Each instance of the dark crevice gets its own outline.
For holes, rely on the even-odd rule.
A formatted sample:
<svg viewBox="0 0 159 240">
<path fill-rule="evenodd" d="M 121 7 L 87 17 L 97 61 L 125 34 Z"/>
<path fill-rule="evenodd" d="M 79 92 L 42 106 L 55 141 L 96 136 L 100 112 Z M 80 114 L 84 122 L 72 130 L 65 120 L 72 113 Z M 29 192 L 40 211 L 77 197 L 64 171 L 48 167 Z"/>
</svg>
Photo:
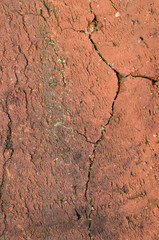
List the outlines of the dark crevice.
<svg viewBox="0 0 159 240">
<path fill-rule="evenodd" d="M 3 105 L 3 109 L 7 116 L 9 120 L 8 124 L 7 139 L 5 140 L 5 144 L 4 153 L 5 151 L 5 150 L 9 149 L 13 150 L 12 134 L 12 121 L 10 113 L 9 115 L 8 101 L 9 93 L 8 96 L 6 98 L 6 103 L 4 107 Z"/>
<path fill-rule="evenodd" d="M 155 85 L 158 81 L 159 83 L 159 80 L 152 77 L 145 76 L 143 75 L 138 75 L 130 74 L 125 77 L 128 77 L 141 78 L 147 79 L 148 80 L 152 82 L 152 85 Z"/>
<path fill-rule="evenodd" d="M 92 235 L 91 234 L 91 227 L 92 221 L 91 216 L 94 209 L 93 207 L 92 198 L 91 199 L 89 195 L 88 197 L 88 191 L 89 185 L 91 178 L 91 173 L 94 163 L 96 159 L 96 151 L 99 144 L 103 139 L 104 137 L 104 133 L 106 129 L 106 128 L 110 123 L 114 115 L 114 111 L 115 103 L 117 99 L 120 92 L 121 85 L 122 79 L 124 79 L 131 76 L 131 77 L 138 78 L 144 78 L 150 80 L 152 83 L 152 85 L 155 85 L 156 81 L 157 82 L 159 81 L 153 78 L 141 75 L 137 75 L 133 76 L 133 74 L 125 75 L 123 75 L 114 68 L 102 55 L 98 49 L 96 43 L 93 41 L 91 33 L 89 35 L 89 39 L 93 46 L 95 50 L 101 59 L 116 75 L 118 82 L 118 86 L 115 97 L 114 98 L 112 104 L 110 117 L 109 118 L 105 125 L 102 127 L 101 134 L 100 138 L 94 143 L 94 147 L 92 155 L 89 156 L 90 166 L 89 164 L 88 177 L 86 184 L 85 191 L 85 197 L 88 202 L 89 200 L 89 205 L 91 206 L 91 210 L 89 214 L 86 213 L 86 216 L 89 222 L 88 230 L 88 234 L 91 240 L 93 239 Z M 98 24 L 96 16 L 91 8 L 91 11 L 94 15 L 93 23 Z M 117 10 L 114 6 L 114 3 L 110 0 L 110 3 L 111 1 L 113 7 Z M 83 135 L 86 139 L 87 141 L 87 137 L 84 135 Z M 90 2 L 90 8 L 91 6 L 91 0 Z"/>
<path fill-rule="evenodd" d="M 90 181 L 91 173 L 92 168 L 95 160 L 95 155 L 94 157 L 96 149 L 94 145 L 94 147 L 93 154 L 89 156 L 90 165 L 89 168 L 88 175 L 88 179 L 86 183 L 85 193 L 85 197 L 88 201 L 87 195 L 88 187 Z M 93 161 L 92 159 L 93 157 Z"/>
<path fill-rule="evenodd" d="M 91 13 L 93 13 L 92 4 L 91 0 L 89 0 L 89 5 Z"/>
<path fill-rule="evenodd" d="M 29 32 L 27 30 L 25 22 L 24 15 L 20 15 L 22 16 L 22 21 L 24 30 L 26 33 L 31 44 L 32 44 L 32 42 L 30 38 Z"/>
<path fill-rule="evenodd" d="M 42 9 L 40 9 L 40 15 L 47 24 L 47 19 L 44 17 Z"/>
<path fill-rule="evenodd" d="M 117 11 L 118 11 L 114 4 L 115 3 L 111 0 L 108 1 L 110 1 L 113 8 Z"/>
<path fill-rule="evenodd" d="M 114 115 L 114 109 L 115 103 L 117 99 L 120 92 L 121 82 L 123 78 L 126 78 L 126 76 L 123 76 L 115 69 L 113 67 L 102 55 L 99 51 L 96 44 L 93 40 L 91 34 L 89 34 L 89 39 L 93 46 L 95 50 L 103 62 L 109 67 L 110 67 L 113 72 L 115 72 L 117 79 L 118 83 L 118 87 L 114 98 L 112 104 L 111 109 L 111 113 L 109 118 L 105 124 L 102 128 L 100 138 L 94 143 L 94 147 L 92 155 L 89 156 L 89 161 L 90 163 L 88 173 L 88 178 L 86 183 L 85 192 L 85 197 L 87 201 L 88 201 L 91 208 L 90 212 L 88 215 L 86 212 L 86 216 L 89 222 L 88 229 L 88 234 L 91 240 L 93 239 L 92 235 L 91 234 L 91 227 L 92 221 L 91 216 L 94 209 L 93 206 L 92 198 L 89 196 L 88 195 L 88 191 L 89 185 L 91 178 L 91 172 L 94 164 L 96 160 L 96 151 L 98 146 L 102 141 L 104 137 L 104 133 L 106 129 L 106 128 L 110 123 Z M 97 23 L 97 19 L 95 14 L 93 13 L 94 14 L 94 18 L 93 20 L 96 25 Z M 87 140 L 86 136 L 84 134 L 84 136 L 86 139 Z"/>
<path fill-rule="evenodd" d="M 101 59 L 102 61 L 116 73 L 118 80 L 120 79 L 120 81 L 124 78 L 130 77 L 139 78 L 143 78 L 151 81 L 153 86 L 154 85 L 155 85 L 156 82 L 159 82 L 159 80 L 152 77 L 146 76 L 140 74 L 136 75 L 132 73 L 131 73 L 127 75 L 123 75 L 112 66 L 102 55 L 99 51 L 97 47 L 97 45 L 93 40 L 91 34 L 89 34 L 89 38 L 94 47 L 94 48 Z"/>
<path fill-rule="evenodd" d="M 22 54 L 24 56 L 26 63 L 24 66 L 24 75 L 27 80 L 28 83 L 28 77 L 26 73 L 27 68 L 29 64 L 29 62 L 25 54 L 24 55 L 24 51 L 23 53 L 20 46 L 18 46 L 18 47 L 20 54 Z M 17 78 L 17 75 L 16 76 Z"/>
<path fill-rule="evenodd" d="M 27 28 L 25 22 L 24 15 L 21 13 L 17 11 L 15 12 L 18 13 L 22 18 L 22 20 L 23 28 L 26 33 L 31 44 L 32 44 L 32 42 L 30 38 L 29 31 L 28 33 Z"/>
<path fill-rule="evenodd" d="M 45 0 L 42 1 L 44 2 L 42 2 L 48 13 L 49 17 L 51 16 L 50 9 L 48 5 Z"/>
<path fill-rule="evenodd" d="M 87 199 L 87 192 L 88 186 L 90 179 L 90 175 L 92 167 L 94 163 L 96 150 L 99 143 L 103 140 L 104 136 L 104 132 L 107 126 L 108 126 L 112 119 L 114 114 L 114 109 L 115 103 L 120 92 L 121 82 L 124 77 L 117 71 L 111 67 L 111 66 L 102 56 L 98 50 L 98 56 L 99 54 L 102 60 L 103 60 L 106 65 L 110 66 L 113 71 L 115 72 L 118 82 L 118 87 L 114 98 L 112 103 L 111 110 L 112 108 L 110 116 L 108 120 L 104 126 L 102 128 L 101 135 L 99 139 L 94 143 L 90 141 L 90 142 L 94 144 L 93 154 L 91 156 L 90 161 L 91 159 L 90 164 L 90 166 L 88 176 L 88 180 L 86 184 L 85 196 Z M 89 36 L 90 40 L 96 49 L 97 49 L 96 46 L 93 41 L 91 37 L 91 35 Z M 80 134 L 86 138 L 87 141 L 87 137 L 85 136 L 86 135 Z M 92 157 L 93 155 L 93 159 L 92 161 Z"/>
<path fill-rule="evenodd" d="M 105 125 L 102 128 L 102 129 L 100 137 L 94 144 L 94 147 L 92 155 L 89 156 L 90 166 L 89 165 L 88 177 L 87 184 L 86 182 L 85 195 L 85 196 L 88 201 L 87 195 L 88 187 L 91 177 L 91 171 L 96 158 L 96 151 L 99 144 L 100 143 L 101 143 L 104 137 L 104 132 L 106 128 L 112 120 L 112 119 L 114 115 L 114 109 L 115 103 L 117 99 L 120 92 L 120 87 L 122 78 L 120 74 L 116 73 L 116 74 L 118 81 L 118 88 L 112 104 L 112 110 L 109 118 Z M 82 136 L 84 135 L 82 134 L 81 134 Z M 87 138 L 85 135 L 84 136 Z"/>
<path fill-rule="evenodd" d="M 36 164 L 35 163 L 33 155 L 34 157 L 34 155 L 30 153 L 30 159 L 31 163 L 35 166 L 36 169 Z"/>
<path fill-rule="evenodd" d="M 92 21 L 93 24 L 94 22 L 95 30 L 91 33 L 89 33 L 89 39 L 98 55 L 101 59 L 116 75 L 118 83 L 118 85 L 116 93 L 112 103 L 110 116 L 108 120 L 104 126 L 102 127 L 101 134 L 100 138 L 95 142 L 89 141 L 86 135 L 87 134 L 78 133 L 80 132 L 76 131 L 77 133 L 85 138 L 88 143 L 94 144 L 92 155 L 89 156 L 89 161 L 90 163 L 88 173 L 88 177 L 85 188 L 85 197 L 91 207 L 91 210 L 89 214 L 88 215 L 86 211 L 86 216 L 89 222 L 88 230 L 88 234 L 91 240 L 92 239 L 94 238 L 91 235 L 91 223 L 92 221 L 91 216 L 94 209 L 93 207 L 92 198 L 91 199 L 89 195 L 88 197 L 88 191 L 89 185 L 91 178 L 91 171 L 95 162 L 96 158 L 96 150 L 99 144 L 103 139 L 104 137 L 104 133 L 106 129 L 106 128 L 110 123 L 111 122 L 114 115 L 114 111 L 115 103 L 117 99 L 120 92 L 121 84 L 122 80 L 128 78 L 126 77 L 143 78 L 151 81 L 152 85 L 156 85 L 154 84 L 159 81 L 153 78 L 147 76 L 139 75 L 135 75 L 131 74 L 125 75 L 122 74 L 113 67 L 111 63 L 110 63 L 104 58 L 100 52 L 97 47 L 97 44 L 93 41 L 92 37 L 92 33 L 95 32 L 98 25 L 98 22 L 97 17 L 93 11 L 91 3 L 91 0 L 89 0 L 90 4 L 90 10 L 94 17 Z M 73 28 L 68 28 L 66 29 L 70 29 L 76 32 L 79 32 L 88 34 L 88 31 L 81 30 L 77 30 Z M 117 9 L 114 5 L 113 1 L 110 0 L 111 3 L 114 9 L 117 11 Z"/>
<path fill-rule="evenodd" d="M 16 80 L 15 87 L 19 84 L 19 80 L 18 76 L 16 72 L 16 67 L 15 65 L 14 72 Z"/>
<path fill-rule="evenodd" d="M 120 76 L 120 78 L 124 78 L 127 76 L 122 76 L 122 74 L 121 74 L 114 68 L 113 67 L 102 55 L 99 51 L 96 44 L 93 40 L 91 34 L 89 34 L 89 38 L 94 47 L 94 48 L 101 59 L 105 64 L 109 67 L 116 73 L 117 77 Z"/>
<path fill-rule="evenodd" d="M 101 135 L 99 139 L 94 143 L 94 147 L 92 155 L 89 156 L 90 166 L 89 164 L 88 177 L 86 184 L 85 191 L 85 197 L 88 202 L 89 200 L 90 207 L 91 205 L 91 210 L 88 216 L 86 213 L 87 218 L 89 222 L 88 230 L 88 234 L 91 240 L 94 238 L 91 235 L 91 227 L 92 221 L 91 216 L 94 209 L 93 210 L 93 206 L 92 199 L 86 195 L 89 195 L 87 194 L 89 186 L 89 185 L 91 178 L 91 173 L 94 163 L 96 159 L 96 151 L 98 146 L 102 141 L 104 137 L 104 133 L 106 129 L 106 128 L 110 123 L 113 117 L 114 113 L 114 109 L 115 103 L 117 99 L 120 92 L 120 86 L 122 78 L 120 74 L 117 71 L 116 74 L 118 81 L 118 88 L 116 92 L 116 94 L 112 103 L 112 109 L 111 114 L 108 120 L 104 126 L 102 128 Z"/>
<path fill-rule="evenodd" d="M 81 216 L 78 212 L 76 208 L 75 211 L 77 216 L 77 220 L 80 220 L 81 218 Z"/>
<path fill-rule="evenodd" d="M 64 28 L 63 31 L 66 30 L 73 30 L 73 31 L 78 33 L 78 32 L 82 33 L 86 33 L 86 31 L 84 30 L 79 30 L 78 28 L 78 30 L 72 27 L 68 28 L 70 27 L 66 28 Z"/>
<path fill-rule="evenodd" d="M 141 78 L 147 79 L 148 80 L 152 82 L 152 85 L 155 85 L 158 81 L 159 83 L 159 79 L 158 78 L 156 79 L 153 77 L 146 76 L 141 74 L 136 75 L 132 73 L 126 75 L 126 74 L 123 75 L 112 66 L 102 55 L 99 51 L 97 47 L 97 45 L 93 40 L 91 34 L 89 34 L 89 38 L 94 47 L 94 48 L 99 56 L 103 62 L 105 62 L 107 66 L 108 66 L 115 72 L 118 77 L 125 79 L 128 77 Z M 66 28 L 62 30 L 68 29 L 72 30 L 76 32 L 85 33 L 85 34 L 89 32 L 86 32 L 86 30 L 77 30 L 73 28 Z M 95 23 L 95 27 L 96 27 L 98 22 L 95 14 L 93 13 L 94 14 L 94 18 L 92 22 L 93 23 Z M 95 29 L 94 31 L 96 31 Z"/>
<path fill-rule="evenodd" d="M 95 144 L 95 142 L 89 141 L 86 135 L 86 134 L 81 133 L 77 130 L 75 130 L 73 131 L 80 135 L 84 137 L 86 139 L 86 143 L 87 142 L 91 144 Z"/>
<path fill-rule="evenodd" d="M 27 119 L 29 118 L 28 105 L 28 100 L 27 93 L 24 89 L 23 91 L 25 95 L 25 99 L 26 105 L 25 103 L 26 107 Z"/>
<path fill-rule="evenodd" d="M 11 159 L 13 155 L 14 151 L 14 149 L 12 139 L 12 121 L 11 116 L 9 112 L 8 104 L 8 100 L 9 94 L 8 95 L 6 98 L 5 106 L 3 106 L 3 110 L 6 114 L 9 120 L 8 122 L 8 126 L 7 135 L 6 139 L 4 143 L 3 158 L 4 159 L 3 170 L 2 179 L 0 187 L 0 195 L 1 207 L 1 211 L 4 216 L 4 223 L 5 227 L 3 231 L 1 236 L 3 236 L 5 234 L 7 226 L 6 220 L 5 203 L 3 197 L 3 192 L 4 190 L 7 177 L 7 164 Z M 10 157 L 6 158 L 6 154 L 4 154 L 8 151 L 9 152 L 9 156 Z"/>
</svg>

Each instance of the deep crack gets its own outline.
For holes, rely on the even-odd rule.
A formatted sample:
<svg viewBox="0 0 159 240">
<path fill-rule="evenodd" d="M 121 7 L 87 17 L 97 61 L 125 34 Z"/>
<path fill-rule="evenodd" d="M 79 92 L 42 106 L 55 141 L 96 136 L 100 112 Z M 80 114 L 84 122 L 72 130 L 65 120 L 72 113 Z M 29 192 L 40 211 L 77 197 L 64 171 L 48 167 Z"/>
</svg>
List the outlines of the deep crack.
<svg viewBox="0 0 159 240">
<path fill-rule="evenodd" d="M 101 59 L 105 64 L 113 70 L 116 74 L 117 75 L 123 78 L 128 77 L 126 76 L 122 76 L 122 74 L 121 74 L 114 68 L 113 67 L 102 55 L 99 51 L 96 44 L 93 40 L 91 34 L 89 34 L 89 38 L 94 47 L 94 48 Z"/>
<path fill-rule="evenodd" d="M 23 91 L 25 95 L 26 108 L 27 118 L 28 119 L 29 118 L 28 105 L 28 100 L 27 93 L 24 89 Z"/>
<path fill-rule="evenodd" d="M 89 200 L 89 205 L 91 206 L 91 210 L 89 214 L 86 213 L 86 216 L 89 222 L 88 229 L 88 234 L 91 240 L 93 240 L 94 239 L 91 234 L 91 229 L 92 221 L 91 216 L 94 209 L 92 199 L 90 196 L 88 198 L 88 191 L 89 185 L 91 178 L 91 173 L 94 163 L 96 159 L 96 151 L 98 146 L 102 141 L 104 137 L 104 132 L 106 129 L 106 128 L 110 123 L 113 117 L 114 113 L 114 109 L 115 103 L 117 99 L 120 92 L 121 83 L 122 79 L 127 77 L 128 76 L 124 76 L 115 69 L 102 55 L 98 49 L 96 43 L 93 41 L 91 33 L 89 33 L 89 39 L 93 46 L 95 50 L 101 59 L 116 75 L 118 82 L 118 87 L 114 98 L 112 104 L 111 109 L 111 113 L 109 118 L 105 124 L 102 128 L 100 137 L 94 144 L 93 152 L 92 155 L 89 156 L 90 166 L 89 164 L 88 177 L 86 184 L 85 191 L 85 197 L 88 202 Z M 97 18 L 91 6 L 91 0 L 90 1 L 89 0 L 90 4 L 91 13 L 93 13 L 94 17 L 93 21 L 95 24 L 95 28 L 98 23 Z M 86 136 L 87 135 L 79 134 L 86 138 L 86 142 L 88 140 Z M 112 4 L 112 1 L 111 2 Z"/>
<path fill-rule="evenodd" d="M 155 85 L 158 81 L 159 83 L 159 79 L 155 79 L 155 78 L 142 75 L 138 74 L 139 75 L 136 75 L 132 73 L 130 73 L 130 74 L 126 76 L 126 78 L 129 77 L 139 78 L 143 78 L 148 80 L 152 82 L 152 85 Z"/>
<path fill-rule="evenodd" d="M 112 0 L 108 0 L 110 1 L 113 8 L 117 11 L 118 11 L 116 7 L 115 6 L 114 2 Z"/>
<path fill-rule="evenodd" d="M 44 17 L 42 9 L 40 7 L 40 15 L 47 24 L 47 19 Z"/>
<path fill-rule="evenodd" d="M 88 234 L 91 240 L 94 238 L 91 235 L 91 227 L 92 221 L 91 216 L 94 209 L 93 207 L 92 198 L 88 197 L 90 198 L 88 199 L 87 193 L 89 185 L 89 183 L 91 179 L 91 173 L 94 163 L 96 159 L 96 150 L 98 146 L 102 141 L 104 137 L 104 132 L 107 126 L 108 126 L 112 119 L 114 114 L 114 109 L 115 103 L 117 99 L 120 92 L 120 89 L 122 78 L 125 78 L 118 72 L 114 69 L 112 67 L 102 56 L 101 54 L 96 47 L 96 46 L 91 37 L 91 35 L 90 34 L 89 38 L 91 42 L 96 50 L 98 54 L 106 65 L 110 67 L 116 74 L 116 76 L 118 80 L 118 86 L 115 97 L 114 98 L 112 104 L 112 110 L 109 118 L 105 125 L 102 128 L 101 134 L 99 139 L 94 143 L 94 147 L 92 155 L 89 156 L 90 166 L 89 165 L 88 175 L 88 179 L 86 183 L 85 193 L 85 197 L 91 206 L 91 210 L 89 214 L 90 215 L 87 215 L 88 222 L 89 220 Z"/>
<path fill-rule="evenodd" d="M 84 137 L 86 139 L 86 143 L 87 142 L 91 144 L 95 144 L 96 143 L 89 140 L 88 141 L 88 136 L 87 138 L 86 134 L 81 133 L 77 130 L 75 130 L 73 131 L 80 135 Z"/>
<path fill-rule="evenodd" d="M 89 5 L 91 13 L 93 13 L 92 5 L 91 4 L 91 0 L 89 0 Z"/>
<path fill-rule="evenodd" d="M 116 73 L 118 79 L 120 78 L 121 81 L 123 77 L 124 78 L 130 77 L 139 78 L 143 78 L 151 81 L 153 86 L 154 85 L 155 85 L 156 82 L 159 82 L 159 79 L 156 79 L 152 77 L 141 75 L 143 74 L 134 74 L 132 73 L 123 75 L 118 71 L 104 58 L 100 52 L 97 47 L 97 45 L 93 40 L 91 34 L 89 34 L 89 38 L 94 47 L 94 48 L 101 59 L 102 61 Z"/>
<path fill-rule="evenodd" d="M 48 5 L 49 4 L 45 2 L 47 1 L 43 0 L 42 2 L 48 13 L 49 17 L 51 17 L 50 9 Z"/>
<path fill-rule="evenodd" d="M 93 46 L 95 50 L 103 62 L 115 73 L 118 80 L 118 86 L 115 97 L 114 98 L 112 104 L 112 108 L 110 116 L 108 120 L 104 126 L 102 128 L 101 135 L 99 139 L 94 143 L 94 147 L 92 155 L 89 156 L 90 165 L 89 166 L 88 175 L 88 179 L 86 183 L 85 192 L 85 197 L 87 201 L 89 201 L 90 207 L 91 205 L 91 210 L 89 214 L 89 216 L 86 212 L 86 216 L 89 222 L 88 233 L 89 236 L 91 240 L 94 239 L 91 234 L 91 227 L 92 221 L 91 216 L 94 209 L 92 199 L 89 195 L 89 200 L 88 198 L 87 194 L 91 177 L 91 173 L 94 163 L 96 159 L 96 150 L 99 144 L 103 139 L 104 137 L 104 133 L 106 129 L 106 128 L 110 123 L 114 115 L 114 109 L 115 103 L 117 99 L 120 92 L 121 85 L 122 79 L 124 79 L 128 77 L 132 77 L 136 78 L 141 77 L 139 78 L 144 78 L 151 81 L 153 86 L 156 82 L 158 82 L 159 80 L 153 78 L 141 75 L 132 75 L 134 74 L 123 75 L 114 68 L 102 55 L 98 49 L 96 43 L 93 41 L 91 33 L 89 35 L 89 39 Z M 94 21 L 96 25 L 97 24 L 97 20 L 96 16 L 91 7 L 91 0 L 90 1 L 90 5 L 91 11 L 94 15 L 93 23 Z M 81 134 L 82 135 L 87 139 L 87 138 L 85 135 Z M 110 1 L 112 4 L 114 3 L 110 0 Z M 115 10 L 117 10 L 114 6 Z"/>
</svg>

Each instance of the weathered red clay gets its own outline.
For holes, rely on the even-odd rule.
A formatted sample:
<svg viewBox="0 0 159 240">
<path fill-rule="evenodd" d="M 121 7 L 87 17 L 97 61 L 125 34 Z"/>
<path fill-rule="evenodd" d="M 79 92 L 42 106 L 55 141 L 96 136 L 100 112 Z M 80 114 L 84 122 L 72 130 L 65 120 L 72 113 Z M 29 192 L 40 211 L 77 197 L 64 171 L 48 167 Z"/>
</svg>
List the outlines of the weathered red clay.
<svg viewBox="0 0 159 240">
<path fill-rule="evenodd" d="M 29 240 L 100 239 L 123 240 L 129 239 L 146 240 L 157 240 L 159 235 L 158 229 L 159 223 L 158 171 L 159 141 L 159 96 L 158 43 L 159 3 L 151 0 L 119 1 L 114 2 L 98 0 L 84 1 L 52 0 L 14 1 L 8 0 L 1 3 L 0 40 L 0 101 L 0 201 L 0 240 L 20 240 L 25 239 Z"/>
</svg>

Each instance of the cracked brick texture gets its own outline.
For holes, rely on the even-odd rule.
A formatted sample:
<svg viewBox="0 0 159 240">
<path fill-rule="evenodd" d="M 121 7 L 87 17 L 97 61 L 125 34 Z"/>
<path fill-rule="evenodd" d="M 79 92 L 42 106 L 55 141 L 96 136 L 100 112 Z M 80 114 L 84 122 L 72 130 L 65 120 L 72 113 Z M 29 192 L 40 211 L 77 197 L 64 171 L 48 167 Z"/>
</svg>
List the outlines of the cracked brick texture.
<svg viewBox="0 0 159 240">
<path fill-rule="evenodd" d="M 57 1 L 45 0 L 21 1 L 1 0 L 0 10 L 0 140 L 0 240 L 23 239 L 31 240 L 98 239 L 124 240 L 129 239 L 158 240 L 159 213 L 158 182 L 159 111 L 158 34 L 158 13 L 159 3 L 146 0 L 123 1 L 97 0 L 86 1 L 64 0 Z"/>
</svg>

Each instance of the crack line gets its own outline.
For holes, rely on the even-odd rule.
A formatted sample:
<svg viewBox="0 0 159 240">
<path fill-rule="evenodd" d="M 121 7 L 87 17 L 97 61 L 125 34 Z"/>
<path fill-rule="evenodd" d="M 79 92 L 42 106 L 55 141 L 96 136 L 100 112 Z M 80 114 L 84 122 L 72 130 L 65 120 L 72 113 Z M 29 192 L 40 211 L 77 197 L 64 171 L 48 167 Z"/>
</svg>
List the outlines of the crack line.
<svg viewBox="0 0 159 240">
<path fill-rule="evenodd" d="M 3 197 L 3 189 L 4 189 L 7 176 L 7 164 L 11 159 L 13 155 L 14 151 L 14 149 L 12 139 L 12 121 L 11 116 L 9 112 L 8 103 L 8 101 L 9 93 L 7 97 L 6 98 L 6 102 L 4 107 L 3 105 L 3 110 L 6 114 L 7 115 L 9 120 L 8 124 L 8 128 L 7 135 L 4 145 L 5 144 L 3 152 L 3 160 L 4 158 L 3 170 L 2 181 L 0 187 L 0 193 L 1 209 L 2 213 L 4 216 L 4 223 L 5 227 L 1 235 L 2 237 L 5 234 L 7 226 L 6 220 L 6 216 L 5 207 L 4 208 L 5 203 Z M 5 153 L 7 151 L 9 151 L 9 155 L 8 159 L 6 158 Z"/>
<path fill-rule="evenodd" d="M 102 128 L 101 135 L 99 139 L 94 143 L 94 147 L 92 155 L 89 156 L 90 166 L 89 165 L 88 175 L 88 179 L 86 183 L 85 193 L 85 197 L 88 202 L 89 199 L 89 203 L 91 206 L 91 210 L 88 216 L 86 213 L 86 215 L 89 222 L 88 233 L 88 234 L 91 240 L 93 240 L 93 238 L 91 235 L 91 226 L 92 222 L 91 215 L 94 209 L 93 207 L 92 198 L 88 197 L 90 198 L 88 199 L 87 193 L 89 185 L 89 183 L 91 179 L 91 171 L 93 167 L 94 163 L 96 159 L 96 150 L 98 146 L 102 141 L 104 137 L 104 133 L 106 129 L 106 128 L 110 123 L 113 117 L 114 113 L 114 109 L 115 103 L 117 99 L 120 92 L 120 89 L 122 78 L 125 78 L 118 72 L 102 57 L 101 53 L 97 50 L 99 52 L 97 52 L 98 54 L 106 65 L 110 67 L 116 74 L 116 76 L 118 80 L 118 87 L 114 98 L 112 104 L 112 110 L 109 118 L 105 125 Z M 90 34 L 89 38 L 92 44 L 94 45 L 95 49 L 97 49 L 96 46 L 93 41 Z"/>
<path fill-rule="evenodd" d="M 97 143 L 95 142 L 93 142 L 89 140 L 88 139 L 86 135 L 86 134 L 81 133 L 77 130 L 75 130 L 73 131 L 80 135 L 84 137 L 86 140 L 86 142 L 93 144 Z"/>
<path fill-rule="evenodd" d="M 88 200 L 88 198 L 87 194 L 89 186 L 89 183 L 91 179 L 91 173 L 94 163 L 96 159 L 96 151 L 98 146 L 102 141 L 104 137 L 104 133 L 106 129 L 106 128 L 110 123 L 113 117 L 114 113 L 114 109 L 115 103 L 117 99 L 120 92 L 120 88 L 121 80 L 122 79 L 121 75 L 118 74 L 120 73 L 116 73 L 116 74 L 118 81 L 118 88 L 112 104 L 112 110 L 111 115 L 110 117 L 106 123 L 103 127 L 102 129 L 100 138 L 94 143 L 94 147 L 92 155 L 89 156 L 90 166 L 89 165 L 88 175 L 88 179 L 86 183 L 85 193 L 85 197 L 88 202 L 89 199 L 89 203 L 91 207 L 91 210 L 89 214 L 90 215 L 86 214 L 86 216 L 89 222 L 88 233 L 89 236 L 91 240 L 95 239 L 91 236 L 91 227 L 92 221 L 91 216 L 94 209 L 92 199 L 90 196 Z"/>
<path fill-rule="evenodd" d="M 93 41 L 92 36 L 93 31 L 92 33 L 89 33 L 89 39 L 93 46 L 95 50 L 101 59 L 116 75 L 118 82 L 118 86 L 115 97 L 114 98 L 112 104 L 110 117 L 104 126 L 102 127 L 101 134 L 100 138 L 94 143 L 94 147 L 92 155 L 89 156 L 89 161 L 90 163 L 88 173 L 88 178 L 86 183 L 85 192 L 85 197 L 88 202 L 89 200 L 89 205 L 91 206 L 91 210 L 89 214 L 86 213 L 86 216 L 89 222 L 88 230 L 88 234 L 91 240 L 93 240 L 94 239 L 91 234 L 91 229 L 92 221 L 91 216 L 94 209 L 92 199 L 90 196 L 86 196 L 88 195 L 87 191 L 88 192 L 89 185 L 91 178 L 91 173 L 94 163 L 96 159 L 96 150 L 99 144 L 103 139 L 104 137 L 104 133 L 106 129 L 106 128 L 110 123 L 114 115 L 114 109 L 115 103 L 117 99 L 120 92 L 121 85 L 122 79 L 126 79 L 128 77 L 140 78 L 144 78 L 150 80 L 152 83 L 152 85 L 159 81 L 153 78 L 141 75 L 136 75 L 136 76 L 131 73 L 127 75 L 123 75 L 114 68 L 102 55 L 98 49 L 96 43 Z M 95 27 L 98 23 L 97 18 L 91 6 L 91 0 L 89 0 L 90 2 L 90 6 L 91 12 L 94 16 L 94 18 L 92 22 L 95 22 Z M 86 142 L 88 140 L 86 135 L 82 134 L 79 134 L 86 138 Z M 114 3 L 110 0 L 111 3 L 113 4 Z M 113 7 L 116 9 L 114 6 Z"/>
<path fill-rule="evenodd" d="M 114 68 L 113 67 L 102 55 L 98 49 L 96 43 L 93 41 L 92 36 L 93 31 L 92 33 L 89 33 L 89 39 L 93 46 L 95 50 L 101 59 L 116 75 L 118 83 L 118 85 L 116 93 L 112 103 L 111 109 L 111 113 L 109 118 L 105 124 L 102 128 L 100 137 L 94 144 L 94 148 L 92 154 L 93 155 L 89 155 L 89 161 L 90 163 L 88 173 L 88 178 L 86 183 L 85 192 L 85 197 L 88 202 L 89 200 L 89 204 L 91 208 L 91 210 L 89 214 L 88 215 L 86 211 L 86 218 L 87 218 L 89 223 L 88 228 L 88 234 L 90 239 L 92 240 L 94 239 L 91 234 L 91 229 L 92 221 L 91 216 L 94 209 L 92 198 L 89 196 L 88 195 L 88 191 L 89 185 L 91 178 L 91 172 L 96 159 L 96 151 L 98 146 L 102 141 L 104 137 L 104 133 L 106 129 L 106 128 L 110 123 L 114 115 L 114 109 L 115 103 L 117 99 L 120 92 L 121 84 L 122 79 L 126 78 L 128 76 L 124 76 Z M 91 4 L 91 0 L 89 0 L 90 4 L 91 13 L 94 15 L 94 18 L 92 22 L 96 23 L 95 24 L 95 27 L 97 27 L 97 22 L 98 24 L 97 18 L 94 12 L 93 11 Z M 86 138 L 86 142 L 88 140 L 85 134 L 80 134 Z"/>
</svg>

